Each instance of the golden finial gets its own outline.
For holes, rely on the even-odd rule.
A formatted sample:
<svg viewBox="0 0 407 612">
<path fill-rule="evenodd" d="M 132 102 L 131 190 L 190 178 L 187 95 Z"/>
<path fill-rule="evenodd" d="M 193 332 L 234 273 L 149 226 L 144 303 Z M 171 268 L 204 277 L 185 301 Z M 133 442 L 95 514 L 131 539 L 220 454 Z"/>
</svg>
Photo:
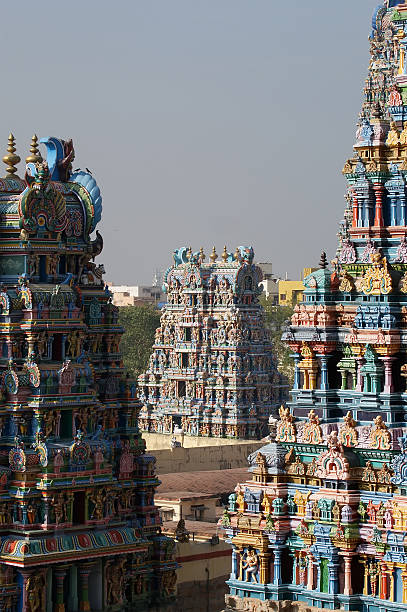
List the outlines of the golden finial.
<svg viewBox="0 0 407 612">
<path fill-rule="evenodd" d="M 225 244 L 224 249 L 222 254 L 222 258 L 224 262 L 226 262 L 228 257 L 228 254 L 226 245 Z"/>
<path fill-rule="evenodd" d="M 205 260 L 206 256 L 204 252 L 204 250 L 202 246 L 200 249 L 200 253 L 199 257 L 202 263 Z"/>
<path fill-rule="evenodd" d="M 213 264 L 216 260 L 218 256 L 216 252 L 216 250 L 215 246 L 214 246 L 210 255 L 210 259 Z"/>
<path fill-rule="evenodd" d="M 238 247 L 236 247 L 236 252 L 235 250 L 234 256 L 236 261 L 239 261 L 240 257 L 240 252 Z"/>
<path fill-rule="evenodd" d="M 32 136 L 30 148 L 31 155 L 29 155 L 26 159 L 26 164 L 32 163 L 34 164 L 42 161 L 42 157 L 40 152 L 38 148 L 38 138 L 36 134 Z"/>
<path fill-rule="evenodd" d="M 6 165 L 7 174 L 6 177 L 12 177 L 16 174 L 17 170 L 16 166 L 21 160 L 19 156 L 15 154 L 16 149 L 15 144 L 15 139 L 12 133 L 10 133 L 8 139 L 8 149 L 7 147 L 8 154 L 3 157 L 3 161 Z"/>
<path fill-rule="evenodd" d="M 188 249 L 187 254 L 187 259 L 190 260 L 192 255 L 192 248 L 191 245 Z"/>
</svg>

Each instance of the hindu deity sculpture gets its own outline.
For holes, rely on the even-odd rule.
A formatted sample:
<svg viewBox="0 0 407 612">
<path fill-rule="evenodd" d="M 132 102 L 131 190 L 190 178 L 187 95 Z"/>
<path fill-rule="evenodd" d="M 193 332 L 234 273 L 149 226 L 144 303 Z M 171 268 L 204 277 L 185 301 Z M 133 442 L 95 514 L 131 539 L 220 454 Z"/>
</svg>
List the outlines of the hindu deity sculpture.
<svg viewBox="0 0 407 612">
<path fill-rule="evenodd" d="M 136 381 L 126 376 L 118 346 L 123 331 L 118 322 L 118 313 L 103 279 L 103 266 L 92 261 L 102 252 L 103 240 L 96 228 L 102 213 L 102 198 L 96 181 L 88 171 L 72 170 L 74 151 L 72 142 L 50 137 L 42 140 L 46 147 L 46 160 L 40 154 L 37 136 L 33 137 L 23 179 L 18 174 L 15 141 L 10 134 L 8 152 L 3 159 L 8 174 L 0 180 L 1 223 L 0 228 L 0 522 L 0 610 L 28 612 L 91 610 L 145 610 L 172 599 L 175 591 L 161 586 L 174 578 L 173 541 L 160 535 L 160 520 L 154 504 L 154 491 L 159 482 L 154 474 L 154 458 L 147 454 L 138 426 L 138 415 L 141 405 L 137 397 Z"/>
<path fill-rule="evenodd" d="M 228 521 L 221 526 L 233 547 L 227 611 L 240 610 L 255 612 L 283 609 L 309 610 L 338 609 L 370 612 L 381 609 L 403 612 L 407 605 L 407 252 L 406 182 L 407 178 L 407 4 L 388 0 L 375 9 L 371 38 L 371 58 L 353 154 L 342 170 L 347 182 L 347 206 L 339 234 L 340 244 L 330 271 L 324 253 L 319 268 L 304 280 L 305 292 L 283 337 L 291 349 L 295 367 L 291 401 L 281 408 L 276 437 L 260 450 L 261 467 L 255 453 L 249 457 L 250 477 L 236 487 L 241 502 L 229 504 Z"/>
<path fill-rule="evenodd" d="M 268 417 L 277 414 L 277 409 L 286 396 L 287 386 L 284 377 L 278 372 L 264 323 L 263 311 L 258 299 L 262 289 L 258 286 L 262 279 L 261 269 L 253 263 L 254 255 L 252 247 L 240 247 L 233 253 L 228 253 L 225 246 L 220 261 L 214 248 L 206 264 L 203 250 L 193 253 L 191 248 L 184 247 L 174 251 L 174 265 L 165 274 L 164 287 L 169 300 L 163 310 L 147 372 L 139 377 L 140 397 L 144 405 L 140 413 L 140 429 L 154 433 L 171 433 L 182 430 L 185 435 L 240 438 L 257 438 L 267 434 Z"/>
</svg>

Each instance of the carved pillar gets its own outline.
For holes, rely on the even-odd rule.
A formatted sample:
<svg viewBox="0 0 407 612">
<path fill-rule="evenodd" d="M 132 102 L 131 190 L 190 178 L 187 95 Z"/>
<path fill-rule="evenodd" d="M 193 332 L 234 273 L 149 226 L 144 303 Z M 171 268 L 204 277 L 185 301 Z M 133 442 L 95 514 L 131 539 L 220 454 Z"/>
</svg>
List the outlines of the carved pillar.
<svg viewBox="0 0 407 612">
<path fill-rule="evenodd" d="M 56 592 L 55 599 L 54 612 L 65 612 L 64 595 L 64 582 L 67 571 L 66 568 L 58 568 L 54 570 L 54 575 L 56 583 Z"/>
<path fill-rule="evenodd" d="M 352 586 L 351 569 L 351 564 L 352 560 L 351 556 L 347 553 L 344 553 L 345 572 L 344 575 L 344 595 L 349 596 L 353 594 Z"/>
<path fill-rule="evenodd" d="M 307 586 L 307 590 L 313 590 L 314 586 L 313 565 L 313 557 L 311 553 L 308 553 L 308 567 Z"/>
<path fill-rule="evenodd" d="M 243 581 L 243 549 L 239 550 L 238 548 L 237 552 L 238 556 L 238 564 L 239 570 L 238 579 L 239 581 Z"/>
<path fill-rule="evenodd" d="M 46 606 L 45 597 L 46 581 L 44 571 L 45 570 L 37 569 L 28 571 L 24 570 L 20 572 L 23 579 L 22 590 L 22 608 L 18 608 L 23 612 L 34 609 L 36 605 L 38 610 L 45 611 Z"/>
<path fill-rule="evenodd" d="M 65 334 L 62 335 L 61 344 L 61 360 L 64 361 L 66 357 L 66 341 L 68 336 Z"/>
<path fill-rule="evenodd" d="M 393 194 L 390 198 L 390 202 L 391 218 L 390 224 L 391 226 L 395 226 L 397 225 L 396 212 L 397 202 L 396 198 Z"/>
<path fill-rule="evenodd" d="M 327 390 L 329 389 L 328 376 L 328 367 L 327 369 L 328 356 L 324 355 L 318 355 L 316 356 L 320 358 L 321 364 L 321 390 Z"/>
<path fill-rule="evenodd" d="M 316 566 L 317 564 L 317 583 L 316 590 L 321 590 L 321 560 L 319 557 L 317 560 Z"/>
<path fill-rule="evenodd" d="M 89 600 L 89 577 L 93 564 L 94 563 L 85 563 L 79 565 L 78 569 L 79 575 L 79 611 L 91 611 Z"/>
<path fill-rule="evenodd" d="M 292 557 L 293 561 L 292 581 L 293 586 L 294 585 L 297 585 L 298 581 L 297 580 L 297 557 L 296 553 L 294 553 L 290 555 Z"/>
<path fill-rule="evenodd" d="M 270 556 L 269 552 L 264 554 L 260 555 L 259 559 L 260 561 L 260 565 L 259 582 L 262 584 L 267 584 L 269 581 L 269 572 L 270 560 Z"/>
<path fill-rule="evenodd" d="M 400 194 L 400 208 L 401 216 L 399 224 L 403 227 L 406 223 L 406 217 L 405 213 L 406 205 L 406 199 L 404 193 L 405 192 L 401 193 Z"/>
<path fill-rule="evenodd" d="M 364 199 L 364 215 L 363 226 L 366 227 L 370 227 L 371 223 L 371 216 L 372 218 L 371 211 L 371 204 L 368 192 Z"/>
<path fill-rule="evenodd" d="M 401 42 L 400 45 L 400 52 L 399 67 L 398 74 L 400 75 L 404 75 L 405 73 L 406 66 L 405 57 L 406 53 L 405 48 L 405 43 Z"/>
<path fill-rule="evenodd" d="M 392 370 L 392 363 L 394 358 L 390 356 L 386 356 L 381 358 L 384 364 L 385 372 L 384 387 L 383 392 L 389 394 L 394 392 L 394 388 Z"/>
<path fill-rule="evenodd" d="M 363 564 L 364 568 L 364 580 L 363 595 L 367 595 L 366 596 L 369 594 L 368 583 L 368 567 L 366 559 L 365 559 L 360 562 Z"/>
<path fill-rule="evenodd" d="M 276 586 L 282 585 L 281 584 L 282 579 L 281 574 L 281 549 L 279 548 L 274 548 L 274 575 L 273 584 Z"/>
<path fill-rule="evenodd" d="M 50 517 L 50 494 L 48 493 L 43 493 L 44 510 L 44 514 L 43 525 L 46 526 L 51 522 Z"/>
<path fill-rule="evenodd" d="M 387 567 L 384 563 L 381 567 L 381 583 L 380 594 L 380 598 L 383 599 L 387 600 L 389 596 L 388 582 L 388 578 Z"/>
<path fill-rule="evenodd" d="M 352 223 L 352 227 L 355 228 L 358 226 L 358 201 L 355 193 L 352 194 L 353 214 Z"/>
<path fill-rule="evenodd" d="M 20 573 L 23 579 L 22 590 L 22 605 L 21 610 L 25 611 L 29 609 L 28 606 L 28 595 L 27 584 L 30 577 L 33 573 L 33 571 L 21 571 Z"/>
<path fill-rule="evenodd" d="M 28 350 L 28 358 L 30 359 L 33 352 L 34 352 L 35 340 L 34 336 L 31 334 L 27 334 Z"/>
<path fill-rule="evenodd" d="M 22 522 L 25 526 L 27 523 L 27 503 L 25 502 L 20 502 L 21 513 L 22 517 Z"/>
<path fill-rule="evenodd" d="M 233 580 L 237 579 L 237 553 L 235 548 L 233 548 L 232 551 L 232 567 L 231 580 Z"/>
<path fill-rule="evenodd" d="M 309 370 L 304 368 L 303 371 L 303 390 L 307 390 L 310 389 Z"/>
<path fill-rule="evenodd" d="M 315 390 L 316 388 L 316 384 L 317 374 L 318 368 L 316 362 L 313 367 L 308 370 L 309 374 L 309 389 L 311 390 Z"/>
<path fill-rule="evenodd" d="M 403 590 L 403 603 L 407 603 L 407 569 L 404 569 L 401 575 L 402 576 Z"/>
<path fill-rule="evenodd" d="M 338 563 L 336 563 L 332 561 L 331 560 L 328 564 L 328 571 L 329 577 L 328 592 L 331 594 L 337 594 L 339 589 L 338 588 Z"/>
<path fill-rule="evenodd" d="M 376 202 L 375 216 L 374 225 L 376 227 L 384 227 L 383 212 L 383 197 L 384 187 L 381 183 L 377 183 L 373 185 L 374 192 L 375 190 Z"/>
<path fill-rule="evenodd" d="M 362 392 L 363 381 L 362 372 L 361 368 L 362 368 L 363 363 L 363 359 L 362 357 L 358 357 L 356 358 L 357 366 L 357 382 L 355 390 L 359 392 Z"/>
<path fill-rule="evenodd" d="M 389 566 L 390 584 L 390 598 L 389 596 L 390 601 L 394 602 L 395 592 L 395 582 L 394 569 L 394 565 L 389 563 L 388 568 Z"/>
<path fill-rule="evenodd" d="M 293 355 L 294 361 L 294 382 L 293 389 L 297 391 L 300 387 L 300 371 L 298 366 L 299 366 L 300 357 L 297 353 Z"/>
</svg>

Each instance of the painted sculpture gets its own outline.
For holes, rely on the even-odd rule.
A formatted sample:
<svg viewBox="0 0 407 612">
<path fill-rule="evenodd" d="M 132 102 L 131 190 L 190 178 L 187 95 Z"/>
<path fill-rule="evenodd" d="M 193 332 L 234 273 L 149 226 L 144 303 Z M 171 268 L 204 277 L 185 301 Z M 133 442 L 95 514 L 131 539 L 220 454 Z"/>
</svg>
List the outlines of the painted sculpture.
<svg viewBox="0 0 407 612">
<path fill-rule="evenodd" d="M 154 492 L 158 482 L 154 472 L 154 458 L 147 454 L 138 427 L 139 404 L 135 381 L 125 376 L 119 343 L 123 330 L 117 322 L 117 310 L 103 281 L 103 268 L 92 260 L 102 251 L 103 241 L 98 232 L 94 241 L 89 238 L 101 216 L 102 200 L 98 186 L 90 173 L 72 170 L 73 144 L 56 138 L 45 139 L 48 160 L 41 159 L 37 137 L 33 137 L 24 180 L 17 175 L 16 165 L 21 160 L 16 154 L 14 138 L 10 134 L 8 152 L 3 161 L 7 164 L 7 176 L 0 180 L 0 380 L 0 515 L 1 533 L 0 556 L 0 609 L 12 612 L 41 612 L 87 610 L 145 610 L 156 601 L 168 601 L 174 594 L 173 542 L 161 536 L 158 512 L 154 505 Z"/>
<path fill-rule="evenodd" d="M 321 258 L 320 268 L 305 279 L 304 302 L 297 306 L 283 337 L 291 348 L 295 366 L 292 400 L 280 410 L 279 420 L 270 437 L 270 443 L 249 458 L 251 478 L 236 488 L 242 502 L 231 496 L 226 518 L 220 521 L 233 547 L 233 564 L 229 582 L 228 610 L 261 611 L 287 609 L 293 602 L 296 610 L 337 609 L 371 612 L 379 610 L 405 611 L 407 604 L 407 232 L 406 201 L 407 153 L 407 5 L 391 1 L 380 5 L 374 14 L 369 71 L 357 132 L 354 157 L 346 162 L 343 172 L 348 183 L 346 212 L 340 227 L 338 252 L 329 271 L 325 256 Z"/>
<path fill-rule="evenodd" d="M 254 255 L 252 247 L 239 247 L 234 254 L 228 253 L 225 247 L 220 261 L 214 248 L 207 263 L 202 249 L 194 254 L 191 249 L 184 247 L 174 251 L 174 264 L 165 275 L 164 288 L 169 300 L 162 313 L 161 324 L 157 331 L 148 371 L 139 377 L 140 398 L 143 403 L 139 418 L 140 429 L 147 432 L 170 433 L 181 430 L 187 435 L 238 438 L 257 438 L 266 435 L 268 419 L 277 409 L 286 393 L 287 385 L 275 366 L 271 346 L 264 324 L 263 309 L 259 303 L 261 271 L 253 262 Z"/>
</svg>

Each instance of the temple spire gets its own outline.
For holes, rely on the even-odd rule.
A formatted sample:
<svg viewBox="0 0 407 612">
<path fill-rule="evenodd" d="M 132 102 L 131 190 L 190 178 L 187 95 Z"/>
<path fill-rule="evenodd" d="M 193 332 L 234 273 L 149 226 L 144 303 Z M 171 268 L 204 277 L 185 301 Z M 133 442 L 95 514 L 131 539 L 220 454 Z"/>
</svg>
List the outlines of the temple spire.
<svg viewBox="0 0 407 612">
<path fill-rule="evenodd" d="M 26 158 L 26 162 L 27 164 L 32 163 L 36 163 L 42 161 L 42 157 L 40 152 L 38 148 L 38 138 L 36 134 L 35 133 L 32 137 L 31 141 L 30 150 L 31 154 Z"/>
<path fill-rule="evenodd" d="M 22 159 L 16 154 L 15 139 L 14 135 L 10 132 L 8 139 L 8 145 L 7 149 L 8 153 L 3 157 L 3 161 L 6 165 L 7 172 L 6 177 L 12 177 L 17 176 L 17 170 L 16 166 Z"/>
</svg>

